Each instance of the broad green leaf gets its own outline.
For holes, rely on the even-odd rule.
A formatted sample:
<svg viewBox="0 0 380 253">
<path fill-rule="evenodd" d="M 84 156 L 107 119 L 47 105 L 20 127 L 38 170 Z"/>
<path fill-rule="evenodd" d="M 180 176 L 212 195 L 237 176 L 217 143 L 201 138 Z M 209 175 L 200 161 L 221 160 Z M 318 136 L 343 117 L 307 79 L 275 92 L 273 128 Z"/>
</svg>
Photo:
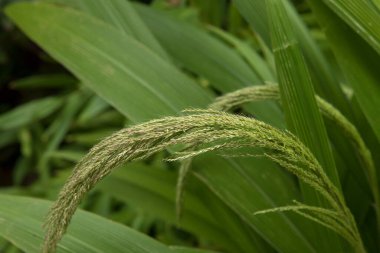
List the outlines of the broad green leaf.
<svg viewBox="0 0 380 253">
<path fill-rule="evenodd" d="M 371 1 L 365 0 L 346 1 L 344 0 L 324 0 L 323 2 L 327 5 L 340 17 L 358 34 L 365 40 L 380 54 L 380 28 L 379 24 L 380 16 L 380 9 L 376 8 Z M 380 1 L 376 0 L 378 7 Z"/>
<path fill-rule="evenodd" d="M 0 115 L 0 131 L 10 130 L 21 127 L 36 121 L 40 120 L 54 112 L 63 102 L 61 98 L 55 97 L 49 97 L 35 100 L 23 104 L 15 108 Z"/>
<path fill-rule="evenodd" d="M 17 3 L 5 9 L 8 16 L 27 34 L 43 48 L 75 74 L 78 78 L 111 104 L 123 112 L 129 118 L 136 122 L 140 122 L 151 118 L 173 114 L 182 109 L 196 105 L 202 107 L 209 103 L 210 97 L 194 82 L 140 43 L 109 25 L 77 11 L 48 4 L 38 3 Z M 142 100 L 150 102 L 144 103 L 144 107 L 140 106 Z M 133 94 L 126 99 L 126 94 Z M 109 79 L 113 80 L 111 85 Z"/>
<path fill-rule="evenodd" d="M 138 5 L 134 5 L 143 19 L 160 42 L 176 61 L 180 62 L 180 66 L 184 66 L 202 77 L 209 79 L 215 88 L 223 92 L 227 92 L 254 84 L 263 83 L 242 59 L 233 50 L 211 36 L 204 31 L 180 20 L 166 17 L 165 13 Z M 282 116 L 280 111 L 272 102 L 262 102 L 264 103 L 253 105 L 248 105 L 247 109 L 257 117 L 278 127 L 282 127 Z M 83 11 L 118 27 L 112 20 L 104 18 L 103 12 L 100 12 L 93 8 L 86 8 L 87 4 L 97 6 L 98 0 L 94 1 L 82 0 L 77 1 L 53 0 L 67 4 L 72 7 L 81 9 Z"/>
<path fill-rule="evenodd" d="M 313 153 L 318 160 L 333 183 L 340 189 L 340 183 L 334 160 L 327 136 L 323 121 L 317 106 L 311 78 L 303 56 L 295 33 L 295 29 L 293 24 L 282 1 L 276 0 L 267 0 L 268 13 L 272 42 L 272 47 L 274 52 L 282 102 L 287 120 L 288 129 L 294 133 Z M 324 229 L 316 230 L 315 236 L 321 251 L 339 251 L 339 238 L 330 231 Z M 323 202 L 314 190 L 305 185 L 301 185 L 306 203 L 316 205 L 323 205 Z"/>
<path fill-rule="evenodd" d="M 162 253 L 170 253 L 174 252 L 166 246 L 152 239 L 125 226 L 118 224 L 96 215 L 83 211 L 79 210 L 74 217 L 71 225 L 64 239 L 59 243 L 57 252 L 89 252 L 142 253 L 149 253 L 153 252 Z M 41 246 L 44 234 L 42 230 L 42 223 L 47 212 L 51 202 L 43 200 L 2 194 L 0 197 L 0 236 L 8 240 L 27 253 L 37 253 L 41 252 Z"/>
<path fill-rule="evenodd" d="M 154 52 L 164 59 L 170 60 L 169 59 L 166 53 L 142 21 L 131 3 L 126 0 L 111 0 L 107 1 L 87 0 L 46 0 L 48 1 L 71 5 L 91 14 L 113 25 L 121 31 L 137 40 L 148 47 Z"/>
<path fill-rule="evenodd" d="M 259 81 L 258 77 L 235 53 L 226 46 L 214 39 L 203 31 L 191 25 L 187 24 L 183 21 L 167 17 L 164 12 L 145 7 L 142 5 L 134 5 L 140 16 L 160 42 L 169 53 L 183 64 L 187 66 L 192 66 L 190 69 L 211 79 L 211 82 L 220 83 L 218 88 L 231 91 L 237 88 L 234 83 L 242 83 L 246 86 Z M 99 18 L 101 17 L 93 12 L 86 12 Z M 87 2 L 87 0 L 81 0 L 78 2 Z M 227 72 L 227 74 L 222 73 Z"/>
</svg>

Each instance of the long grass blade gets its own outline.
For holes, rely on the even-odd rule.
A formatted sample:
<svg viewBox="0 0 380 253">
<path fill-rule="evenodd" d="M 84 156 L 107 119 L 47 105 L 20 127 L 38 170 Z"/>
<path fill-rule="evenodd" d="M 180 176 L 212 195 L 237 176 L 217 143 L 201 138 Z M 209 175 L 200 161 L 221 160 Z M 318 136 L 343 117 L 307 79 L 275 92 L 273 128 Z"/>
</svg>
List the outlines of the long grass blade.
<svg viewBox="0 0 380 253">
<path fill-rule="evenodd" d="M 326 130 L 317 106 L 312 81 L 297 38 L 292 20 L 290 18 L 283 1 L 273 0 L 267 0 L 267 7 L 272 40 L 272 47 L 274 52 L 277 72 L 278 74 L 281 99 L 287 121 L 288 129 L 294 133 L 311 149 L 331 180 L 340 189 L 340 184 Z M 327 251 L 334 247 L 334 251 L 339 251 L 340 244 L 339 238 L 326 231 L 315 229 L 314 234 L 318 239 L 321 250 Z M 323 200 L 319 198 L 315 191 L 306 185 L 301 185 L 305 202 L 310 205 L 325 206 L 326 204 Z"/>
<path fill-rule="evenodd" d="M 300 46 L 305 56 L 307 63 L 310 68 L 310 75 L 313 80 L 313 84 L 317 94 L 329 101 L 332 101 L 334 106 L 344 113 L 346 115 L 351 115 L 351 110 L 348 102 L 344 95 L 337 79 L 332 71 L 329 63 L 314 40 L 312 39 L 311 35 L 294 8 L 288 1 L 283 1 L 283 4 L 287 11 L 289 18 L 294 26 L 294 31 Z M 268 15 L 266 9 L 268 4 L 267 1 L 259 0 L 234 0 L 234 2 L 241 13 L 250 24 L 255 32 L 257 32 L 269 47 L 271 45 Z"/>
</svg>

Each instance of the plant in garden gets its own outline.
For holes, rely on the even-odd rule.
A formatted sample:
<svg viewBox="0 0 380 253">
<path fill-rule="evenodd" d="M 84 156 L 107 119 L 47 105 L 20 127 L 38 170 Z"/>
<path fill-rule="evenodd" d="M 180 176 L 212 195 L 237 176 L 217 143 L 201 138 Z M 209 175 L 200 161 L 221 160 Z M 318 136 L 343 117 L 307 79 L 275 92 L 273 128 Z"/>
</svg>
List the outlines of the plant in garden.
<svg viewBox="0 0 380 253">
<path fill-rule="evenodd" d="M 23 105 L 0 116 L 1 127 L 5 134 L 16 132 L 29 136 L 36 133 L 32 125 L 33 117 L 45 120 L 48 125 L 45 136 L 55 136 L 42 152 L 24 151 L 25 157 L 36 156 L 38 171 L 37 188 L 52 188 L 56 180 L 62 189 L 45 218 L 50 202 L 1 194 L 0 201 L 4 204 L 0 209 L 0 236 L 27 252 L 71 251 L 76 252 L 164 252 L 212 252 L 201 248 L 223 252 L 378 252 L 380 239 L 380 195 L 378 183 L 380 124 L 378 115 L 380 106 L 380 77 L 375 64 L 380 60 L 380 27 L 374 25 L 380 18 L 378 3 L 366 0 L 346 1 L 313 0 L 296 2 L 279 0 L 189 1 L 189 3 L 156 0 L 150 7 L 124 0 L 97 1 L 91 0 L 47 0 L 35 2 L 11 4 L 5 11 L 9 18 L 29 37 L 78 78 L 80 88 L 70 87 L 66 97 L 53 97 Z M 136 207 L 155 218 L 178 226 L 196 238 L 196 248 L 168 246 L 121 225 L 82 211 L 74 212 L 93 188 L 102 207 L 93 209 L 100 214 L 105 207 L 109 214 L 118 213 L 111 207 L 114 200 Z M 54 157 L 77 162 L 68 179 L 62 184 L 67 174 L 52 166 Z M 89 122 L 96 135 L 96 139 L 74 133 L 88 130 Z M 61 106 L 63 115 L 50 122 L 48 116 Z M 12 121 L 18 114 L 32 111 L 30 119 Z M 109 135 L 110 122 L 116 122 L 111 129 L 121 128 L 126 117 L 128 126 Z M 64 136 L 72 131 L 75 137 L 72 144 Z M 21 146 L 26 150 L 29 144 L 24 137 Z M 58 83 L 68 79 L 60 77 L 51 81 Z M 173 240 L 166 244 L 186 244 L 186 240 L 179 243 Z M 117 217 L 124 217 L 131 214 L 128 210 Z M 97 137 L 106 135 L 104 139 L 96 144 Z M 95 145 L 84 155 L 89 144 Z M 178 164 L 178 174 L 171 169 Z M 42 83 L 38 77 L 32 83 Z M 123 115 L 111 110 L 110 105 Z"/>
</svg>

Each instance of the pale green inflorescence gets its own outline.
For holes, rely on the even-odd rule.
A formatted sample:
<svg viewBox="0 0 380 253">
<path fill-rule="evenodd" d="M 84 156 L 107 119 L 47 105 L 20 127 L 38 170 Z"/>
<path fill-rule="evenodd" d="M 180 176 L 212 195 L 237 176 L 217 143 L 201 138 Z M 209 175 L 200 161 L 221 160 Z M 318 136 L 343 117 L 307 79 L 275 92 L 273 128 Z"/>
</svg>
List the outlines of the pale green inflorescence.
<svg viewBox="0 0 380 253">
<path fill-rule="evenodd" d="M 359 159 L 363 166 L 364 172 L 367 177 L 367 180 L 371 188 L 375 203 L 375 208 L 377 216 L 378 227 L 380 228 L 380 203 L 379 188 L 377 180 L 377 175 L 373 160 L 372 155 L 355 126 L 338 110 L 328 102 L 316 95 L 317 104 L 323 116 L 328 119 L 339 128 L 341 129 L 343 133 L 351 142 L 355 148 Z M 215 102 L 210 105 L 210 108 L 217 110 L 228 111 L 245 103 L 268 100 L 280 100 L 280 94 L 278 84 L 269 83 L 268 84 L 248 87 L 229 93 L 216 99 Z"/>
<path fill-rule="evenodd" d="M 323 115 L 337 126 L 353 144 L 364 169 L 374 197 L 378 223 L 380 222 L 380 198 L 376 172 L 370 151 L 365 144 L 355 126 L 342 114 L 334 107 L 326 101 L 316 95 L 316 98 L 319 109 Z M 260 85 L 248 87 L 229 93 L 217 98 L 209 107 L 214 110 L 227 111 L 231 110 L 246 103 L 270 100 L 280 100 L 280 94 L 278 85 L 273 83 L 268 83 L 265 85 Z M 262 214 L 270 212 L 293 211 L 327 227 L 342 235 L 349 240 L 354 241 L 353 236 L 345 230 L 346 229 L 334 220 L 338 217 L 326 216 L 326 212 L 321 212 L 321 208 L 307 206 L 297 203 L 297 206 L 289 206 L 260 211 L 254 214 Z M 185 182 L 185 179 L 190 170 L 191 163 L 191 159 L 183 162 L 181 167 L 177 185 L 177 196 L 176 201 L 177 217 L 179 221 L 181 214 L 181 208 Z M 312 217 L 307 212 L 312 213 Z"/>
<path fill-rule="evenodd" d="M 316 98 L 319 109 L 324 116 L 330 120 L 342 130 L 345 135 L 349 138 L 355 147 L 361 162 L 366 170 L 365 172 L 368 181 L 371 186 L 374 197 L 378 205 L 380 201 L 378 186 L 376 179 L 376 171 L 370 150 L 368 149 L 355 126 L 338 110 L 329 103 L 316 95 Z M 269 100 L 280 100 L 280 94 L 278 84 L 269 83 L 268 84 L 249 87 L 238 90 L 217 98 L 209 107 L 211 109 L 223 111 L 228 111 L 245 103 Z"/>
<path fill-rule="evenodd" d="M 255 119 L 211 110 L 193 110 L 191 115 L 175 117 L 168 117 L 148 122 L 121 130 L 105 139 L 93 147 L 90 151 L 77 165 L 61 191 L 57 200 L 51 209 L 45 224 L 46 232 L 44 247 L 44 252 L 50 252 L 54 251 L 58 242 L 64 234 L 75 211 L 84 195 L 98 182 L 120 164 L 145 158 L 157 152 L 176 144 L 186 144 L 186 150 L 176 153 L 174 160 L 186 159 L 213 150 L 237 149 L 241 147 L 258 147 L 265 150 L 265 156 L 271 159 L 320 192 L 331 205 L 331 210 L 321 208 L 322 212 L 312 213 L 311 218 L 316 219 L 322 224 L 332 227 L 351 243 L 354 247 L 359 248 L 362 243 L 354 220 L 337 188 L 332 184 L 311 152 L 292 134 L 278 130 L 271 126 Z M 296 211 L 305 216 L 310 215 L 299 208 Z M 308 207 L 304 210 L 313 210 L 317 207 Z"/>
</svg>

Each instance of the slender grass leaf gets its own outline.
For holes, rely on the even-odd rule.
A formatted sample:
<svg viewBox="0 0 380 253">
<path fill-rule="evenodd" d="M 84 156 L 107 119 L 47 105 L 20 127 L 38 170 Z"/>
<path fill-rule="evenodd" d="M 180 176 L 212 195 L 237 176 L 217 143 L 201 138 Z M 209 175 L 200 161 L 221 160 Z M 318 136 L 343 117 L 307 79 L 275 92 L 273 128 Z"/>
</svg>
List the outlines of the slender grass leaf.
<svg viewBox="0 0 380 253">
<path fill-rule="evenodd" d="M 314 154 L 334 184 L 340 188 L 339 178 L 327 136 L 327 133 L 316 103 L 312 82 L 295 33 L 293 24 L 288 15 L 287 10 L 282 1 L 270 0 L 267 3 L 273 49 L 275 57 L 281 95 L 281 99 L 287 120 L 288 128 L 298 136 L 301 140 Z M 315 230 L 314 234 L 318 239 L 318 246 L 324 251 L 339 251 L 339 238 L 330 231 L 325 229 Z M 316 205 L 325 205 L 315 191 L 306 185 L 302 185 L 302 189 L 304 194 L 305 202 Z"/>
<path fill-rule="evenodd" d="M 109 104 L 98 96 L 93 96 L 89 101 L 85 107 L 81 112 L 77 120 L 78 124 L 84 124 L 88 121 L 94 118 L 104 111 L 108 108 L 109 108 Z"/>
<path fill-rule="evenodd" d="M 16 80 L 11 83 L 11 86 L 16 89 L 38 89 L 45 88 L 49 89 L 54 88 L 70 88 L 74 87 L 77 82 L 77 80 L 73 77 L 66 74 L 46 74 L 44 75 L 35 75 L 21 79 Z"/>
<path fill-rule="evenodd" d="M 45 133 L 45 140 L 47 140 L 40 158 L 38 161 L 37 167 L 40 174 L 40 178 L 43 183 L 46 184 L 48 180 L 50 172 L 49 171 L 49 153 L 57 149 L 64 139 L 73 121 L 75 116 L 81 108 L 83 104 L 87 100 L 88 96 L 80 92 L 74 92 L 69 96 L 67 97 L 65 105 L 62 110 L 48 128 Z"/>
<path fill-rule="evenodd" d="M 286 1 L 282 1 L 295 28 L 294 31 L 302 49 L 308 65 L 313 85 L 317 93 L 323 97 L 337 108 L 353 122 L 357 123 L 352 113 L 351 107 L 339 86 L 339 82 L 329 63 L 325 58 L 321 51 L 311 37 L 309 32 L 304 25 L 292 6 Z M 352 173 L 357 181 L 352 184 L 347 185 L 348 188 L 362 188 L 357 190 L 369 193 L 368 185 L 364 184 L 365 180 L 365 176 L 360 168 L 362 166 L 355 155 L 355 151 L 347 140 L 335 126 L 329 126 L 328 131 L 329 137 L 337 152 L 336 154 L 342 162 L 339 166 L 340 175 L 343 181 L 346 173 Z M 269 29 L 267 29 L 267 16 L 265 12 L 263 14 L 260 10 L 266 6 L 265 1 L 235 0 L 235 3 L 241 12 L 254 28 L 263 38 L 268 37 Z M 360 205 L 356 205 L 355 209 L 366 206 L 369 203 L 361 203 Z M 263 19 L 258 21 L 255 19 Z M 363 202 L 366 199 L 362 198 Z M 250 8 L 250 14 L 248 11 Z"/>
<path fill-rule="evenodd" d="M 83 133 L 76 133 L 70 134 L 66 136 L 66 140 L 71 143 L 77 143 L 83 146 L 91 146 L 95 144 L 101 140 L 102 139 L 108 136 L 118 130 L 120 128 L 98 128 L 93 131 L 87 131 Z"/>
<path fill-rule="evenodd" d="M 336 171 L 329 144 L 325 127 L 318 109 L 312 84 L 308 69 L 305 62 L 292 26 L 292 22 L 288 18 L 286 10 L 281 2 L 276 0 L 269 0 L 268 10 L 270 14 L 270 22 L 273 45 L 273 50 L 275 55 L 277 72 L 278 72 L 281 98 L 287 118 L 287 123 L 290 129 L 295 132 L 298 136 L 312 151 L 325 169 L 327 174 L 336 185 L 339 186 L 339 179 Z"/>
<path fill-rule="evenodd" d="M 292 8 L 289 6 L 288 11 L 291 13 L 290 17 L 296 26 L 297 27 L 296 32 L 299 40 L 309 64 L 314 85 L 318 93 L 325 97 L 341 110 L 347 117 L 352 118 L 350 107 L 341 90 L 338 86 L 338 82 L 330 70 L 329 65 L 320 51 L 314 42 L 306 29 Z M 329 136 L 338 152 L 339 159 L 344 162 L 339 167 L 343 179 L 347 170 L 355 175 L 355 179 L 359 181 L 353 185 L 346 185 L 350 188 L 363 188 L 357 190 L 369 192 L 367 184 L 361 184 L 365 181 L 365 177 L 360 169 L 360 163 L 358 162 L 353 150 L 350 145 L 337 129 L 333 126 L 328 128 L 329 132 Z M 259 10 L 264 7 L 266 1 L 252 1 L 236 0 L 235 2 L 247 19 L 258 32 L 264 37 L 263 33 L 268 33 L 269 29 L 264 28 L 267 26 L 261 19 L 266 20 L 266 13 Z M 366 203 L 361 203 L 360 205 L 356 205 L 355 208 L 364 207 Z M 249 8 L 251 8 L 251 14 L 247 13 Z"/>
<path fill-rule="evenodd" d="M 49 156 L 50 158 L 66 160 L 67 161 L 76 162 L 85 155 L 84 152 L 77 150 L 63 149 L 59 149 L 61 150 L 58 150 L 50 152 Z"/>
<path fill-rule="evenodd" d="M 295 27 L 295 35 L 305 56 L 307 63 L 310 67 L 310 74 L 313 81 L 314 88 L 319 95 L 332 103 L 337 108 L 350 118 L 351 110 L 348 102 L 339 86 L 339 83 L 331 70 L 330 65 L 315 42 L 312 38 L 308 30 L 291 4 L 287 1 L 283 1 L 284 6 L 287 10 L 289 18 Z M 263 39 L 267 45 L 270 45 L 270 31 L 268 23 L 268 17 L 266 11 L 266 1 L 258 0 L 233 0 L 238 9 L 255 30 Z"/>
<path fill-rule="evenodd" d="M 62 103 L 62 99 L 55 97 L 49 97 L 35 100 L 23 104 L 11 110 L 0 115 L 0 129 L 2 131 L 15 129 L 24 126 L 33 122 L 34 121 L 40 120 L 54 112 Z"/>
<path fill-rule="evenodd" d="M 275 81 L 274 76 L 269 67 L 267 63 L 260 57 L 258 53 L 253 50 L 250 46 L 232 35 L 222 30 L 215 27 L 208 27 L 211 31 L 234 46 L 236 49 L 242 56 L 250 65 L 252 69 L 256 72 L 257 76 L 259 76 L 262 82 L 269 81 Z"/>
</svg>

